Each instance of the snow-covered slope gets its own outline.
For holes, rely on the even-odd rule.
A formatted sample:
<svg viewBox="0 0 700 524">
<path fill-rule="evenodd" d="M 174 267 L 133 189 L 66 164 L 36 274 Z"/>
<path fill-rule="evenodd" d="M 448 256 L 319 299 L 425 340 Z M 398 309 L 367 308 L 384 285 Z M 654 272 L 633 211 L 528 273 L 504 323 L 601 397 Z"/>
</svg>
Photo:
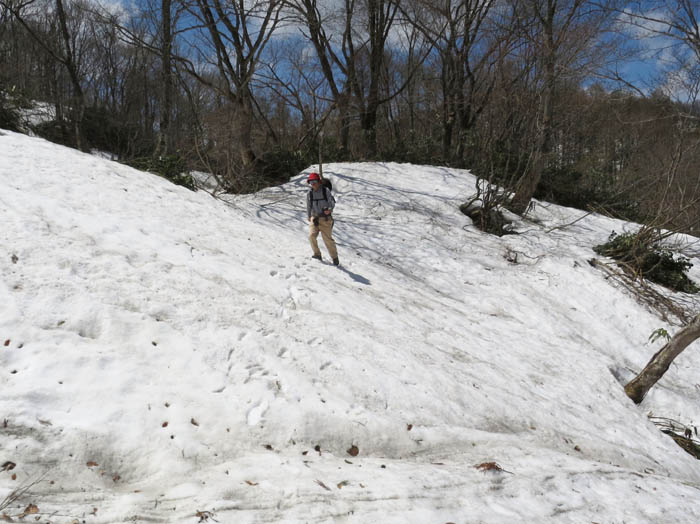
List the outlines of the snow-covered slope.
<svg viewBox="0 0 700 524">
<path fill-rule="evenodd" d="M 394 164 L 337 164 L 325 166 L 338 198 L 336 232 L 342 268 L 311 260 L 305 224 L 304 173 L 283 186 L 222 202 L 121 165 L 18 134 L 0 135 L 0 462 L 15 466 L 0 473 L 0 499 L 38 480 L 26 494 L 0 512 L 15 518 L 34 503 L 42 522 L 226 522 L 474 523 L 479 522 L 694 522 L 700 518 L 700 465 L 646 419 L 649 411 L 690 423 L 700 420 L 699 352 L 688 349 L 640 407 L 626 398 L 621 383 L 645 364 L 661 342 L 649 346 L 649 333 L 666 325 L 587 263 L 592 247 L 626 225 L 597 215 L 575 221 L 582 212 L 538 203 L 531 222 L 517 222 L 519 234 L 498 238 L 479 232 L 457 208 L 473 191 L 474 179 L 467 171 Z M 494 462 L 498 468 L 475 467 Z"/>
</svg>

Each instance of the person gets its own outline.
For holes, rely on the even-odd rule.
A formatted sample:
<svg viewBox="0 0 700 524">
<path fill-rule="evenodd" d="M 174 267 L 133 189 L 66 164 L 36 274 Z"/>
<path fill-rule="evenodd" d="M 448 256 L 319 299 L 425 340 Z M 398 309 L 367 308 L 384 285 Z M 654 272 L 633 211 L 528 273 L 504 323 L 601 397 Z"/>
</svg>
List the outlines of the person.
<svg viewBox="0 0 700 524">
<path fill-rule="evenodd" d="M 311 187 L 307 195 L 307 215 L 309 222 L 309 239 L 313 252 L 312 259 L 322 260 L 321 252 L 318 245 L 317 238 L 320 232 L 323 240 L 334 265 L 339 266 L 339 261 L 337 247 L 332 235 L 334 220 L 332 215 L 335 204 L 335 200 L 330 189 L 322 184 L 320 175 L 313 171 L 308 177 L 307 182 Z"/>
</svg>

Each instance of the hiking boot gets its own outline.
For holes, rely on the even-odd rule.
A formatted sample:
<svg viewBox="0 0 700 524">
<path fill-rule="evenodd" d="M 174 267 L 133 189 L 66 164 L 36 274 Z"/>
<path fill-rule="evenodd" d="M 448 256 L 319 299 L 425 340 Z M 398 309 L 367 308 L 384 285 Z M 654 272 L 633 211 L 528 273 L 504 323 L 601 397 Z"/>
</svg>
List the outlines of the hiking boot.
<svg viewBox="0 0 700 524">
<path fill-rule="evenodd" d="M 333 265 L 338 266 L 339 264 L 339 259 L 337 257 L 332 259 Z"/>
<path fill-rule="evenodd" d="M 311 258 L 313 259 L 320 260 L 318 261 L 322 260 L 322 256 L 320 254 L 318 255 L 314 254 Z"/>
</svg>

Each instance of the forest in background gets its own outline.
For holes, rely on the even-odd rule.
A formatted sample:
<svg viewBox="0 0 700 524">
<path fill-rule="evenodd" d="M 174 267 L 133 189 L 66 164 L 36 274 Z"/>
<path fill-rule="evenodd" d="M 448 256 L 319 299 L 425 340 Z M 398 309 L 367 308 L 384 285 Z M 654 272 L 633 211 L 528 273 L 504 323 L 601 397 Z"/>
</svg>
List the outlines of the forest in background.
<svg viewBox="0 0 700 524">
<path fill-rule="evenodd" d="M 91 0 L 0 0 L 0 128 L 21 130 L 27 127 L 18 116 L 39 101 L 50 108 L 51 118 L 30 126 L 35 134 L 78 149 L 107 151 L 123 162 L 161 173 L 187 185 L 186 171 L 199 169 L 213 174 L 224 192 L 250 192 L 282 181 L 322 158 L 324 162 L 378 160 L 468 168 L 480 179 L 475 190 L 483 208 L 505 207 L 525 214 L 533 197 L 695 235 L 700 224 L 700 6 L 693 0 L 140 0 L 128 6 Z"/>
</svg>

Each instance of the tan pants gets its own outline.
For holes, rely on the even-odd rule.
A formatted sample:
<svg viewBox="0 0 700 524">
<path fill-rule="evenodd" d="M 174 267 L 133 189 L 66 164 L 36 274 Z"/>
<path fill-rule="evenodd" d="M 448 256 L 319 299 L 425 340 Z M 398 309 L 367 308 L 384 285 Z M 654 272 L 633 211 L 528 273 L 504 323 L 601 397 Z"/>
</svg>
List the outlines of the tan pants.
<svg viewBox="0 0 700 524">
<path fill-rule="evenodd" d="M 326 247 L 331 258 L 338 258 L 337 248 L 334 240 L 332 236 L 332 231 L 334 223 L 333 218 L 319 217 L 319 224 L 317 227 L 310 221 L 309 239 L 314 255 L 321 255 L 317 240 L 319 234 L 320 232 Z"/>
</svg>

